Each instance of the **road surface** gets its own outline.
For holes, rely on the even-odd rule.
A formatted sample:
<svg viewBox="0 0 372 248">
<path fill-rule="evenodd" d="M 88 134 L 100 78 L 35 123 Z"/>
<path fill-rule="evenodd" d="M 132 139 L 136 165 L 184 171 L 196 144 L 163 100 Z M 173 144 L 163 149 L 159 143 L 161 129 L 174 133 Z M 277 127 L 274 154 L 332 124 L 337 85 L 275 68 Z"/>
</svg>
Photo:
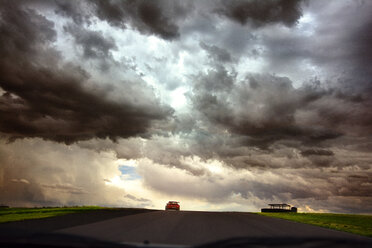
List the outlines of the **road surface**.
<svg viewBox="0 0 372 248">
<path fill-rule="evenodd" d="M 98 222 L 61 229 L 56 232 L 63 233 L 86 236 L 107 241 L 132 243 L 130 242 L 142 243 L 146 240 L 151 243 L 166 244 L 195 245 L 228 238 L 245 236 L 246 237 L 296 237 L 300 238 L 313 237 L 336 238 L 347 238 L 363 240 L 370 240 L 372 239 L 351 234 L 295 222 L 262 216 L 250 213 L 232 212 L 207 212 L 185 211 L 157 211 L 152 212 L 114 218 Z"/>
</svg>

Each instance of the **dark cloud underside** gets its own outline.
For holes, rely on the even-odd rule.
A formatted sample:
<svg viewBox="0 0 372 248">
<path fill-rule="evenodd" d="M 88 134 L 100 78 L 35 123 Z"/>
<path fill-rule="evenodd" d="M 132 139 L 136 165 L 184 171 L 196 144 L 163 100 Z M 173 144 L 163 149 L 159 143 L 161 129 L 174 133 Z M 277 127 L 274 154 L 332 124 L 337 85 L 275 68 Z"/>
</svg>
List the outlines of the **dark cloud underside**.
<svg viewBox="0 0 372 248">
<path fill-rule="evenodd" d="M 297 0 L 270 0 L 266 1 L 254 0 L 234 0 L 232 1 L 222 1 L 223 8 L 217 9 L 218 12 L 239 23 L 243 25 L 247 23 L 250 23 L 256 26 L 260 26 L 268 24 L 277 23 L 282 23 L 289 26 L 295 24 L 300 17 L 302 13 L 301 6 L 300 8 L 301 1 Z"/>
<path fill-rule="evenodd" d="M 56 34 L 53 28 L 54 24 L 34 11 L 23 7 L 11 2 L 2 2 L 1 22 L 0 31 L 1 36 L 0 41 L 0 86 L 5 92 L 0 99 L 0 132 L 7 134 L 10 138 L 37 137 L 45 139 L 68 143 L 97 137 L 102 138 L 108 137 L 112 139 L 141 135 L 146 135 L 152 121 L 164 119 L 170 114 L 170 110 L 157 105 L 142 106 L 126 100 L 114 101 L 109 99 L 107 90 L 101 89 L 86 83 L 89 79 L 90 75 L 77 65 L 62 62 L 60 54 L 49 45 L 56 39 Z M 79 36 L 82 40 L 76 41 L 88 43 L 84 51 L 84 56 L 99 56 L 92 50 L 96 48 L 106 54 L 113 45 L 102 40 L 98 33 L 91 32 L 84 36 Z M 139 92 L 131 92 L 143 98 L 155 98 L 151 95 L 147 96 Z M 99 42 L 103 43 L 98 47 Z"/>
<path fill-rule="evenodd" d="M 323 90 L 316 92 L 309 89 L 297 89 L 293 88 L 292 83 L 288 78 L 268 75 L 252 75 L 248 77 L 246 82 L 237 83 L 233 75 L 229 75 L 225 69 L 221 68 L 217 71 L 211 71 L 206 75 L 199 77 L 195 86 L 193 95 L 191 99 L 194 105 L 211 124 L 216 124 L 228 129 L 232 133 L 247 137 L 246 145 L 256 145 L 264 147 L 275 141 L 282 139 L 292 139 L 299 140 L 305 143 L 321 142 L 321 141 L 338 137 L 343 133 L 327 124 L 327 121 L 320 121 L 318 125 L 314 126 L 303 122 L 297 114 L 308 111 L 310 105 L 322 99 L 333 98 L 332 93 Z M 322 111 L 322 107 L 314 111 Z"/>
<path fill-rule="evenodd" d="M 107 22 L 111 25 L 123 28 L 131 27 L 146 35 L 153 34 L 167 40 L 177 39 L 180 37 L 179 22 L 190 16 L 200 8 L 202 9 L 208 6 L 205 11 L 225 17 L 244 25 L 248 23 L 254 26 L 260 26 L 278 23 L 290 26 L 296 23 L 302 14 L 301 1 L 295 0 L 274 0 L 266 1 L 252 0 L 216 1 L 183 1 L 161 0 L 156 1 L 136 0 L 127 1 L 113 0 L 93 0 L 95 1 L 71 3 L 60 1 L 56 1 L 57 8 L 56 12 L 72 17 L 75 23 L 80 24 L 84 22 L 90 22 L 89 17 L 83 14 L 84 8 L 88 8 L 100 19 Z"/>
<path fill-rule="evenodd" d="M 68 25 L 64 27 L 65 31 L 73 36 L 75 40 L 76 44 L 82 46 L 83 50 L 83 56 L 86 58 L 99 58 L 103 59 L 109 57 L 111 50 L 117 50 L 117 46 L 112 38 L 105 38 L 102 33 L 94 31 L 85 30 L 80 27 L 76 25 Z"/>
<path fill-rule="evenodd" d="M 177 4 L 170 1 L 162 1 L 158 2 L 150 1 L 119 1 L 113 0 L 109 1 L 101 0 L 95 0 L 94 3 L 96 8 L 97 16 L 101 19 L 106 21 L 113 25 L 123 27 L 130 24 L 141 32 L 148 34 L 156 34 L 165 39 L 173 39 L 179 36 L 178 28 L 170 17 L 166 16 L 164 12 L 164 8 L 170 8 L 170 5 Z"/>
</svg>

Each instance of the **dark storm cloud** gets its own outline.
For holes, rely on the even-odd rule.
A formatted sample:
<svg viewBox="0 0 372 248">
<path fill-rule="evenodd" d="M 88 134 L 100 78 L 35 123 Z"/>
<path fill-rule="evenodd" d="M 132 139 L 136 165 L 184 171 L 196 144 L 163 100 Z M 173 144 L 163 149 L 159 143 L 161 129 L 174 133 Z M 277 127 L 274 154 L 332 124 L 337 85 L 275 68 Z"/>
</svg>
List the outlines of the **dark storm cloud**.
<svg viewBox="0 0 372 248">
<path fill-rule="evenodd" d="M 335 138 L 343 133 L 328 124 L 326 120 L 320 125 L 314 126 L 309 123 L 303 122 L 298 114 L 302 111 L 314 111 L 318 117 L 318 113 L 325 109 L 326 105 L 320 104 L 317 109 L 311 109 L 310 105 L 327 97 L 332 98 L 327 90 L 319 90 L 319 91 L 301 88 L 295 89 L 288 78 L 269 75 L 249 75 L 245 81 L 241 82 L 236 82 L 235 73 L 229 74 L 222 66 L 214 70 L 209 71 L 208 74 L 201 75 L 197 78 L 191 99 L 196 109 L 213 125 L 217 124 L 222 128 L 226 128 L 232 133 L 245 138 L 241 141 L 248 146 L 252 145 L 255 146 L 264 147 L 278 140 L 287 139 L 291 139 L 298 140 L 304 143 L 318 143 L 325 140 Z"/>
<path fill-rule="evenodd" d="M 164 10 L 168 9 L 174 10 L 179 8 L 179 2 L 167 1 L 144 1 L 140 0 L 136 1 L 119 1 L 113 0 L 109 1 L 101 0 L 95 0 L 96 10 L 97 16 L 101 19 L 106 21 L 115 26 L 124 27 L 129 23 L 141 32 L 147 34 L 155 34 L 165 39 L 173 39 L 179 37 L 178 27 L 174 22 L 171 15 L 170 17 Z"/>
<path fill-rule="evenodd" d="M 128 91 L 127 95 L 131 94 L 141 98 L 150 98 L 143 103 L 134 103 L 127 100 L 114 101 L 109 98 L 109 91 L 87 83 L 90 76 L 81 68 L 72 64 L 62 64 L 60 53 L 49 46 L 56 38 L 56 33 L 53 28 L 53 23 L 34 11 L 16 3 L 7 1 L 1 3 L 0 44 L 0 86 L 5 92 L 0 98 L 0 132 L 7 134 L 11 139 L 27 137 L 39 137 L 45 139 L 68 143 L 98 137 L 115 139 L 119 137 L 127 137 L 141 135 L 146 135 L 152 121 L 164 119 L 170 114 L 170 110 L 159 105 L 152 95 L 143 95 L 142 91 L 134 92 Z M 103 53 L 110 45 L 93 42 L 94 46 L 89 46 L 89 37 L 97 38 L 96 33 L 88 33 L 88 38 L 82 42 L 91 49 L 99 47 Z M 104 41 L 98 38 L 94 41 Z M 138 87 L 145 86 L 139 83 Z"/>
<path fill-rule="evenodd" d="M 290 177 L 282 176 L 282 180 L 280 180 L 266 183 L 258 182 L 247 182 L 244 188 L 253 194 L 272 201 L 276 197 L 280 197 L 285 201 L 298 199 L 310 199 L 325 200 L 334 197 L 372 197 L 369 187 L 368 180 L 370 179 L 370 175 L 360 180 L 351 180 L 350 181 L 346 171 L 343 175 L 333 175 L 327 171 L 323 176 L 312 175 L 308 177 L 313 181 L 318 181 L 316 186 L 310 183 L 309 180 L 304 180 L 300 181 L 295 178 L 299 176 L 303 178 L 306 176 L 306 172 L 301 172 L 299 169 L 297 172 L 292 171 Z M 245 191 L 239 191 L 244 195 Z M 348 181 L 343 179 L 348 178 Z M 317 172 L 321 174 L 323 173 Z"/>
<path fill-rule="evenodd" d="M 45 8 L 52 9 L 57 14 L 66 17 L 70 17 L 76 24 L 80 26 L 85 24 L 90 25 L 95 22 L 97 18 L 108 23 L 113 26 L 121 28 L 126 28 L 131 27 L 146 35 L 156 35 L 164 39 L 171 40 L 179 37 L 180 35 L 177 23 L 179 19 L 184 19 L 193 8 L 193 2 L 162 0 L 157 1 L 135 0 L 126 1 L 114 0 L 71 1 L 57 0 L 31 0 L 29 1 L 22 1 L 36 8 Z"/>
<path fill-rule="evenodd" d="M 300 3 L 302 1 L 284 0 L 261 1 L 255 0 L 242 1 L 240 0 L 225 2 L 226 1 L 180 1 L 160 0 L 156 1 L 136 0 L 129 1 L 111 0 L 96 0 L 92 1 L 76 1 L 71 2 L 61 1 L 55 1 L 56 13 L 62 15 L 71 17 L 76 24 L 91 23 L 90 15 L 95 15 L 100 19 L 107 22 L 111 25 L 123 28 L 131 27 L 146 35 L 153 34 L 167 40 L 171 40 L 179 38 L 181 34 L 180 29 L 183 24 L 182 21 L 194 14 L 199 11 L 204 15 L 216 15 L 231 19 L 243 25 L 249 23 L 255 26 L 261 26 L 269 24 L 281 23 L 285 25 L 290 26 L 294 24 L 302 14 Z"/>
<path fill-rule="evenodd" d="M 317 67 L 315 71 L 307 72 L 309 77 L 320 74 L 325 71 L 324 78 L 333 78 L 340 81 L 338 87 L 357 93 L 368 91 L 366 94 L 370 94 L 370 80 L 372 73 L 371 67 L 372 55 L 370 45 L 372 41 L 371 30 L 372 19 L 370 13 L 372 9 L 372 3 L 368 1 L 355 2 L 352 4 L 346 4 L 342 1 L 336 1 L 325 4 L 321 1 L 308 1 L 306 5 L 309 20 L 303 22 L 298 28 L 288 32 L 282 29 L 273 29 L 261 35 L 262 43 L 265 47 L 263 55 L 267 60 L 269 64 L 266 70 L 270 70 L 277 73 L 294 73 L 293 70 L 304 70 L 309 62 Z"/>
<path fill-rule="evenodd" d="M 214 45 L 208 45 L 203 42 L 200 42 L 200 47 L 202 48 L 210 54 L 210 57 L 220 62 L 231 62 L 232 60 L 232 58 L 230 54 L 227 50 L 220 48 Z"/>
<path fill-rule="evenodd" d="M 368 77 L 372 75 L 371 62 L 372 64 L 372 50 L 370 46 L 372 42 L 372 16 L 370 18 L 353 32 L 351 37 L 353 37 L 349 44 L 354 53 L 357 64 L 358 67 L 363 69 L 367 73 Z M 369 6 L 369 9 L 372 9 L 372 6 Z"/>
<path fill-rule="evenodd" d="M 222 1 L 223 7 L 217 8 L 217 12 L 243 25 L 249 23 L 255 26 L 260 26 L 268 24 L 278 23 L 282 23 L 288 26 L 290 26 L 297 22 L 297 21 L 301 16 L 302 12 L 300 4 L 301 4 L 301 1 L 295 0 L 271 0 L 267 1 L 253 0 L 234 0 L 232 1 Z"/>
<path fill-rule="evenodd" d="M 332 11 L 331 6 L 321 12 L 321 18 L 324 18 L 328 22 L 334 22 L 333 25 L 317 27 L 315 34 L 320 37 L 332 34 L 328 43 L 319 42 L 320 46 L 324 44 L 326 48 L 333 48 L 330 50 L 321 50 L 326 53 L 316 61 L 319 63 L 321 62 L 328 63 L 332 62 L 338 65 L 337 60 L 339 60 L 343 70 L 347 70 L 348 77 L 356 82 L 362 79 L 366 80 L 370 85 L 370 78 L 372 74 L 371 66 L 372 60 L 372 52 L 370 48 L 370 45 L 372 41 L 372 27 L 371 29 L 372 19 L 370 13 L 372 9 L 372 3 L 368 1 L 362 1 L 362 2 L 354 4 L 350 6 L 346 5 L 336 6 L 339 11 Z M 322 6 L 319 4 L 309 5 L 315 9 L 321 10 Z M 337 50 L 330 42 L 337 40 Z M 324 12 L 327 11 L 328 15 Z"/>
<path fill-rule="evenodd" d="M 221 161 L 235 169 L 244 169 L 260 171 L 289 168 L 299 171 L 298 177 L 306 181 L 311 177 L 303 177 L 301 169 L 306 168 L 313 170 L 317 168 L 337 168 L 341 170 L 353 165 L 358 167 L 357 172 L 370 168 L 367 161 L 371 159 L 362 154 L 358 157 L 349 155 L 342 156 L 333 149 L 342 149 L 353 142 L 369 144 L 365 138 L 371 132 L 371 107 L 369 99 L 345 88 L 325 86 L 316 80 L 307 82 L 300 87 L 295 88 L 289 78 L 265 74 L 248 74 L 246 78 L 239 81 L 234 71 L 229 71 L 221 65 L 213 65 L 216 67 L 194 77 L 193 91 L 188 96 L 193 105 L 198 121 L 183 141 L 190 152 L 205 160 L 214 159 Z M 302 197 L 320 199 L 323 191 L 319 187 L 330 187 L 325 181 L 323 186 L 318 186 L 313 193 L 303 194 L 308 191 L 306 187 L 302 189 L 294 187 L 283 187 L 281 192 L 273 184 L 271 193 L 273 197 L 290 192 L 293 199 Z M 330 190 L 329 195 L 344 197 L 358 187 L 348 183 L 338 185 L 344 189 L 342 194 L 335 189 Z M 250 194 L 257 194 L 261 192 L 259 184 L 255 186 L 251 185 L 245 188 L 255 188 Z M 342 181 L 349 173 L 339 175 L 331 175 L 326 172 L 327 177 L 332 176 Z M 361 187 L 364 192 L 368 184 L 364 183 Z M 174 163 L 177 167 L 188 171 L 188 168 L 180 166 Z M 186 150 L 181 148 L 179 154 L 184 154 Z M 173 152 L 171 156 L 175 157 L 177 152 Z M 288 198 L 279 198 L 284 200 Z"/>
<path fill-rule="evenodd" d="M 86 1 L 80 1 L 82 0 L 76 1 L 55 0 L 54 2 L 56 6 L 56 10 L 54 11 L 58 14 L 62 14 L 60 15 L 71 17 L 76 24 L 80 25 L 86 22 L 90 23 L 90 16 L 91 18 L 89 11 L 88 12 L 90 6 L 89 5 Z M 52 4 L 51 1 L 49 1 L 49 4 Z M 46 4 L 45 0 L 43 3 Z"/>
<path fill-rule="evenodd" d="M 80 45 L 83 49 L 83 56 L 86 58 L 106 58 L 110 56 L 110 50 L 118 50 L 114 40 L 112 38 L 104 37 L 102 33 L 97 31 L 92 31 L 84 29 L 79 26 L 70 24 L 63 27 L 66 32 L 70 34 L 74 37 L 76 44 Z"/>
</svg>

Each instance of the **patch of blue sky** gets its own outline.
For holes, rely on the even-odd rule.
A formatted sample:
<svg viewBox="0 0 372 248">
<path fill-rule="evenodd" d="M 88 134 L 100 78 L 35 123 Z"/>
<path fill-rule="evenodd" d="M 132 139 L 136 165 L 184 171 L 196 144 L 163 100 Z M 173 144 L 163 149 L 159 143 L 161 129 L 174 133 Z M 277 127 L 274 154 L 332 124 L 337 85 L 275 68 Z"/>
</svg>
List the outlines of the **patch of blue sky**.
<svg viewBox="0 0 372 248">
<path fill-rule="evenodd" d="M 134 180 L 139 179 L 142 177 L 136 172 L 136 168 L 131 166 L 124 165 L 120 165 L 119 168 L 120 172 L 121 170 L 122 175 L 126 175 L 127 177 L 127 179 Z"/>
</svg>

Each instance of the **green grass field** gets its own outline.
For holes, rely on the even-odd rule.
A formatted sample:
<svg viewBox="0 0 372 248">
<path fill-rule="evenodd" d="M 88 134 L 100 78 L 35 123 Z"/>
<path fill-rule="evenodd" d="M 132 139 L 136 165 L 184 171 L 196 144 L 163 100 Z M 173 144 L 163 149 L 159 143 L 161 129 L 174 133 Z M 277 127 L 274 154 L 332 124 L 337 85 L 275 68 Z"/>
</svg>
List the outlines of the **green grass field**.
<svg viewBox="0 0 372 248">
<path fill-rule="evenodd" d="M 260 215 L 272 217 L 280 218 L 297 222 L 315 225 L 336 230 L 348 232 L 365 236 L 372 237 L 372 215 L 341 214 L 323 213 L 257 213 Z"/>
<path fill-rule="evenodd" d="M 109 208 L 100 207 L 94 206 L 86 206 L 82 207 L 61 207 L 39 208 L 0 208 L 0 223 L 30 219 L 35 219 L 51 217 L 57 216 L 74 213 L 89 211 L 103 209 L 111 209 Z"/>
</svg>

